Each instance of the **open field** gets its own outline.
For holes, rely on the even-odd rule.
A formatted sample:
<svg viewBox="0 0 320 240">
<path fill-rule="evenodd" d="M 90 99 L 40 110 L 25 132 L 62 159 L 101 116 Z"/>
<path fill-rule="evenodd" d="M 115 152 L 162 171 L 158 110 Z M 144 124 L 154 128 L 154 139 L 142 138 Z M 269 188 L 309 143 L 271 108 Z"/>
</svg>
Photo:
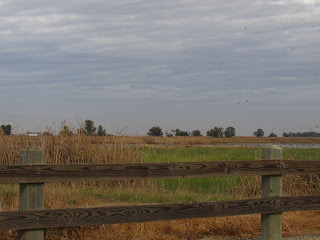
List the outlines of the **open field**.
<svg viewBox="0 0 320 240">
<path fill-rule="evenodd" d="M 191 136 L 187 137 L 165 137 L 143 136 L 109 136 L 103 137 L 93 136 L 89 137 L 85 136 L 74 135 L 72 138 L 82 139 L 81 140 L 85 139 L 85 142 L 89 142 L 92 144 L 128 144 L 151 145 L 183 145 L 181 146 L 190 145 L 201 145 L 224 144 L 240 144 L 238 143 L 247 144 L 263 143 L 278 144 L 293 144 L 297 143 L 312 144 L 320 144 L 320 138 L 314 137 L 307 138 L 299 137 L 243 137 L 221 138 L 205 137 L 207 136 L 195 137 Z M 30 137 L 26 136 L 22 137 L 18 136 L 11 136 L 10 138 L 15 139 L 12 141 L 18 142 L 22 145 L 29 142 L 34 144 L 35 143 L 43 142 L 45 138 L 46 139 L 51 138 L 54 136 L 44 137 L 46 136 L 38 137 Z"/>
<path fill-rule="evenodd" d="M 259 197 L 261 189 L 260 182 L 260 177 L 222 177 L 218 178 L 208 178 L 157 180 L 147 180 L 62 183 L 51 183 L 45 185 L 45 208 L 65 208 L 147 203 L 167 203 L 229 200 Z M 239 147 L 192 147 L 188 146 L 154 147 L 128 145 L 130 137 L 93 137 L 83 136 L 61 137 L 54 136 L 33 138 L 29 137 L 18 138 L 1 136 L 0 141 L 0 164 L 12 164 L 19 163 L 19 153 L 21 148 L 27 145 L 39 145 L 45 150 L 47 163 L 124 163 L 151 162 L 178 162 L 232 160 L 256 160 L 261 159 L 261 148 L 253 147 L 249 148 Z M 247 216 L 171 221 L 130 224 L 118 224 L 105 226 L 81 227 L 62 229 L 50 229 L 46 231 L 46 239 L 189 239 L 205 239 L 210 236 L 259 237 L 260 217 L 256 215 Z M 320 214 L 316 212 L 304 212 L 300 213 L 284 213 L 283 235 L 314 234 L 320 234 Z M 284 195 L 320 195 L 320 180 L 318 176 L 310 175 L 284 176 Z M 18 210 L 18 184 L 13 184 L 0 185 L 0 211 Z M 284 159 L 298 160 L 303 159 L 313 160 L 320 159 L 320 149 L 284 149 Z M 0 239 L 16 239 L 17 231 L 5 231 L 0 234 Z M 179 145 L 189 145 L 181 140 Z M 313 143 L 319 140 L 314 138 Z M 292 143 L 296 139 L 291 139 Z"/>
<path fill-rule="evenodd" d="M 196 145 L 225 144 L 229 144 L 244 143 L 248 144 L 253 143 L 273 143 L 271 144 L 278 143 L 310 143 L 308 144 L 316 143 L 320 143 L 320 138 L 309 138 L 287 137 L 274 137 L 276 138 L 268 137 L 242 137 L 222 138 L 204 137 L 206 136 L 198 137 L 161 137 L 143 136 L 141 137 L 125 137 L 124 141 L 128 143 L 145 144 L 153 144 L 176 145 Z"/>
</svg>

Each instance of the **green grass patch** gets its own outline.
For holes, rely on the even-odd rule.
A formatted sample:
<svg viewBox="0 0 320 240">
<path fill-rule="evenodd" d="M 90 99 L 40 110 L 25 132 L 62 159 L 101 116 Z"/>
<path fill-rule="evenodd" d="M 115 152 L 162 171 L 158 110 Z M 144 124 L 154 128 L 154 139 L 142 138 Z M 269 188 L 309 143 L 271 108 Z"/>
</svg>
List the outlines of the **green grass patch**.
<svg viewBox="0 0 320 240">
<path fill-rule="evenodd" d="M 142 162 L 184 162 L 215 161 L 238 160 L 254 160 L 261 159 L 261 148 L 237 148 L 233 147 L 227 148 L 198 147 L 197 147 L 191 148 L 147 148 L 142 150 Z"/>
<path fill-rule="evenodd" d="M 241 160 L 250 160 L 261 159 L 261 148 L 221 148 L 199 147 L 193 148 L 151 148 L 143 150 L 143 162 L 181 162 L 218 161 Z M 238 189 L 248 184 L 248 182 L 253 177 L 246 177 L 230 176 L 232 177 L 200 178 L 176 179 L 168 179 L 159 181 L 155 181 L 155 183 L 161 186 L 166 190 L 173 192 L 178 190 L 206 194 L 218 194 L 227 197 L 233 189 Z"/>
<path fill-rule="evenodd" d="M 226 147 L 221 148 L 203 147 L 195 147 L 193 148 L 148 148 L 142 150 L 142 156 L 143 162 L 183 162 L 206 161 L 218 161 L 241 160 L 257 160 L 262 159 L 262 153 L 261 148 Z M 233 193 L 242 191 L 254 177 L 250 176 L 246 177 L 231 176 L 229 177 L 203 178 L 173 179 L 170 179 L 155 181 L 155 184 L 170 192 L 181 191 L 192 192 L 204 194 L 209 194 L 220 195 L 227 199 L 231 192 Z M 289 149 L 284 149 L 283 158 L 289 160 L 309 160 L 320 159 L 320 149 Z"/>
<path fill-rule="evenodd" d="M 285 148 L 283 152 L 283 158 L 287 160 L 320 160 L 320 149 L 313 148 L 307 149 Z"/>
</svg>

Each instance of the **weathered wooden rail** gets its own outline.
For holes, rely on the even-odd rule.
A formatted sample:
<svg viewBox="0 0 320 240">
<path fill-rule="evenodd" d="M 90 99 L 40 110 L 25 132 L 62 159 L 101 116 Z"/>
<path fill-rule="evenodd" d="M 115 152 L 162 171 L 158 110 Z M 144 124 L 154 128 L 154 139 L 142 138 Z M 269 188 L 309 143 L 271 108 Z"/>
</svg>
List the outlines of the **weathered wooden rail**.
<svg viewBox="0 0 320 240">
<path fill-rule="evenodd" d="M 142 222 L 198 218 L 230 216 L 252 214 L 262 214 L 262 239 L 281 239 L 281 213 L 291 211 L 320 210 L 320 196 L 294 197 L 282 197 L 282 175 L 289 174 L 320 174 L 320 160 L 292 161 L 282 159 L 282 150 L 276 146 L 263 149 L 263 160 L 255 161 L 230 161 L 208 162 L 170 163 L 121 164 L 92 164 L 58 165 L 44 164 L 44 152 L 37 147 L 27 148 L 21 151 L 21 165 L 0 165 L 0 183 L 20 183 L 19 211 L 0 212 L 0 230 L 13 229 L 19 229 L 19 239 L 43 239 L 43 228 L 60 227 Z M 43 210 L 43 185 L 48 182 L 106 180 L 157 178 L 181 178 L 231 176 L 247 176 L 250 175 L 262 175 L 262 198 L 258 199 L 180 204 L 158 204 L 110 207 L 84 208 Z"/>
<path fill-rule="evenodd" d="M 305 174 L 320 173 L 320 161 L 308 160 L 268 160 L 260 161 L 249 160 L 247 161 L 230 161 L 208 162 L 161 163 L 122 164 L 84 164 L 52 165 L 48 164 L 18 165 L 0 165 L 0 183 L 43 183 L 52 182 L 75 181 L 91 181 L 129 179 L 143 179 L 150 178 L 157 179 L 180 178 L 209 177 L 236 176 L 271 175 Z"/>
</svg>

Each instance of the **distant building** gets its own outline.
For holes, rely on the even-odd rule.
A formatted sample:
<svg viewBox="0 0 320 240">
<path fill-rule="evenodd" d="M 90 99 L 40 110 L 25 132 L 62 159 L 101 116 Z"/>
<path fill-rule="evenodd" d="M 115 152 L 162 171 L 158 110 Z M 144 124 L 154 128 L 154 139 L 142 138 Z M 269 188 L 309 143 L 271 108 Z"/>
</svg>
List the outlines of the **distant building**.
<svg viewBox="0 0 320 240">
<path fill-rule="evenodd" d="M 24 135 L 29 136 L 39 136 L 42 134 L 38 132 L 28 132 Z"/>
</svg>

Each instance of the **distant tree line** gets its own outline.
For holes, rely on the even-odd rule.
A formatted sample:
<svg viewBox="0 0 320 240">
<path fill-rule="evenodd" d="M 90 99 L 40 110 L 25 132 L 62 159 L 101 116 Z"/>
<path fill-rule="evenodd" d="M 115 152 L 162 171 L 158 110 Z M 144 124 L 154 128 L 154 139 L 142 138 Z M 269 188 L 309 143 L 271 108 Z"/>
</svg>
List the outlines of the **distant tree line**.
<svg viewBox="0 0 320 240">
<path fill-rule="evenodd" d="M 225 129 L 221 127 L 215 127 L 211 129 L 206 132 L 206 135 L 211 137 L 218 138 L 225 137 L 230 138 L 236 135 L 236 132 L 234 127 L 230 126 Z M 185 131 L 178 129 L 173 129 L 169 132 L 165 130 L 165 134 L 167 137 L 178 136 L 202 136 L 200 130 L 194 130 L 191 132 Z M 320 133 L 312 132 L 300 132 L 294 133 L 291 132 L 287 133 L 283 133 L 283 137 L 320 137 Z M 148 133 L 147 134 L 151 136 L 162 136 L 164 135 L 162 130 L 159 126 L 155 126 L 151 128 L 150 128 Z M 265 135 L 264 130 L 260 128 L 253 132 L 253 136 L 260 137 L 264 137 Z M 268 135 L 268 137 L 277 137 L 277 135 L 273 132 Z"/>
<path fill-rule="evenodd" d="M 63 122 L 60 130 L 59 133 L 60 136 L 69 136 L 77 134 L 80 135 L 101 136 L 106 136 L 107 134 L 106 130 L 100 124 L 96 129 L 94 122 L 91 120 L 85 120 L 84 124 L 80 128 L 76 130 L 70 127 L 65 125 L 65 122 Z M 9 123 L 8 125 L 1 125 L 0 128 L 0 135 L 11 135 L 12 133 L 12 127 Z M 55 134 L 50 131 L 45 131 L 41 134 L 44 136 L 48 136 L 53 135 Z M 28 130 L 26 134 L 30 133 L 28 132 Z"/>
<path fill-rule="evenodd" d="M 94 122 L 91 120 L 85 120 L 84 125 L 77 129 L 75 132 L 67 126 L 63 126 L 61 130 L 60 131 L 59 135 L 64 136 L 70 136 L 75 134 L 79 135 L 98 136 L 106 136 L 107 134 L 106 130 L 100 124 L 96 129 Z M 49 134 L 51 133 L 46 133 Z"/>
<path fill-rule="evenodd" d="M 92 120 L 87 119 L 81 127 L 76 130 L 70 127 L 63 124 L 58 135 L 63 136 L 79 135 L 98 136 L 106 136 L 107 134 L 106 129 L 101 126 L 100 124 L 97 128 Z M 206 132 L 206 136 L 210 136 L 216 138 L 220 138 L 225 137 L 230 138 L 236 135 L 235 127 L 230 126 L 225 129 L 221 127 L 215 127 L 211 129 Z M 178 129 L 173 129 L 169 132 L 165 130 L 165 134 L 167 137 L 180 136 L 202 136 L 201 131 L 199 130 L 194 130 L 190 132 Z M 285 137 L 320 137 L 320 133 L 317 133 L 313 131 L 308 132 L 284 132 L 282 136 Z M 155 126 L 151 128 L 147 134 L 151 136 L 163 136 L 164 134 L 160 126 Z M 12 135 L 12 126 L 9 124 L 5 125 L 0 125 L 0 135 Z M 265 134 L 263 130 L 260 128 L 253 132 L 253 135 L 257 137 L 264 137 Z M 55 135 L 49 131 L 46 131 L 41 134 L 46 136 Z M 277 135 L 273 132 L 267 137 L 277 137 Z"/>
<path fill-rule="evenodd" d="M 226 128 L 225 130 L 221 127 L 214 127 L 214 128 L 207 131 L 207 136 L 218 137 L 231 137 L 235 136 L 235 128 L 231 127 Z M 167 137 L 178 136 L 202 136 L 201 131 L 199 130 L 194 130 L 191 132 L 181 130 L 177 128 L 178 129 L 172 129 L 170 132 L 166 131 L 165 133 Z M 163 132 L 160 126 L 155 126 L 151 128 L 150 128 L 148 133 L 146 133 L 150 136 L 159 136 L 159 137 L 163 136 Z"/>
<path fill-rule="evenodd" d="M 316 133 L 316 132 L 311 131 L 309 132 L 301 132 L 303 133 L 299 132 L 294 133 L 292 132 L 287 133 L 285 132 L 283 133 L 283 137 L 320 137 L 320 133 Z"/>
</svg>

